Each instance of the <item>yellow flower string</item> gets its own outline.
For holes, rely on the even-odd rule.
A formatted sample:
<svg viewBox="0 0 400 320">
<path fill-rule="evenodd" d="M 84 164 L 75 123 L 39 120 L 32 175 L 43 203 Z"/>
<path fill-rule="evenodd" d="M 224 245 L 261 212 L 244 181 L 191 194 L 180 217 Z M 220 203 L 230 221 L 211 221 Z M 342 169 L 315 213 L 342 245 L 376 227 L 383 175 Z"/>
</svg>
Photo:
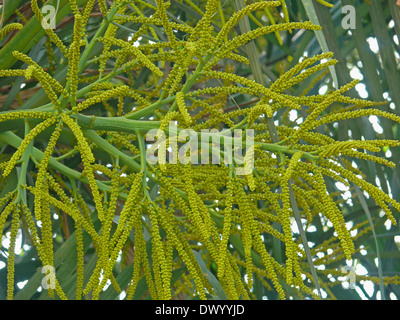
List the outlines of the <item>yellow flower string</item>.
<svg viewBox="0 0 400 320">
<path fill-rule="evenodd" d="M 45 199 L 51 203 L 55 207 L 60 209 L 72 217 L 75 222 L 79 222 L 85 230 L 92 238 L 93 243 L 95 248 L 100 241 L 100 237 L 97 233 L 91 219 L 84 215 L 85 208 L 82 204 L 81 200 L 80 195 L 77 195 L 78 199 L 76 201 L 82 205 L 80 209 L 84 212 L 81 213 L 77 205 L 71 202 L 68 196 L 62 188 L 51 175 L 47 174 L 46 179 L 50 189 L 54 191 L 60 199 L 60 200 L 50 196 L 49 194 L 45 195 Z"/>
<path fill-rule="evenodd" d="M 78 6 L 76 2 L 76 0 L 69 0 L 70 7 L 72 11 L 75 16 L 78 14 L 79 14 L 79 10 Z"/>
<path fill-rule="evenodd" d="M 15 263 L 15 249 L 17 233 L 19 228 L 19 222 L 21 207 L 20 205 L 15 207 L 12 220 L 10 234 L 10 244 L 8 249 L 7 268 L 7 300 L 13 300 L 14 292 L 14 285 Z"/>
<path fill-rule="evenodd" d="M 40 197 L 38 201 L 40 201 L 40 218 L 41 224 L 42 244 L 44 256 L 44 261 L 43 261 L 45 265 L 54 266 L 53 251 L 53 236 L 52 223 L 50 203 L 46 201 L 45 197 Z M 41 192 L 48 193 L 48 186 L 45 182 L 42 186 Z M 49 288 L 48 292 L 50 297 L 54 297 L 54 292 L 53 288 Z M 37 193 L 34 198 L 38 197 Z M 50 275 L 53 276 L 53 274 Z"/>
<path fill-rule="evenodd" d="M 53 78 L 47 73 L 34 61 L 31 58 L 24 54 L 17 51 L 13 51 L 12 53 L 14 57 L 24 62 L 30 66 L 31 68 L 28 67 L 27 72 L 26 70 L 26 75 L 29 80 L 30 76 L 34 74 L 44 87 L 47 83 L 50 85 L 57 91 L 66 95 L 66 93 L 63 87 L 57 80 Z"/>
<path fill-rule="evenodd" d="M 138 61 L 142 63 L 152 71 L 156 76 L 161 77 L 163 76 L 163 73 L 137 48 L 129 43 L 122 40 L 117 39 L 113 38 L 105 37 L 101 40 L 105 44 L 116 45 L 121 46 L 124 51 L 135 56 L 136 57 Z"/>
<path fill-rule="evenodd" d="M 100 220 L 104 220 L 104 211 L 101 198 L 100 193 L 93 174 L 92 165 L 95 161 L 93 154 L 83 135 L 82 131 L 79 126 L 75 121 L 64 113 L 61 116 L 62 121 L 69 127 L 77 140 L 78 148 L 82 158 L 82 161 L 84 165 L 84 169 L 83 173 L 88 179 L 99 218 Z"/>
<path fill-rule="evenodd" d="M 239 206 L 241 215 L 242 227 L 241 225 L 242 236 L 244 248 L 244 252 L 246 264 L 247 280 L 249 288 L 252 288 L 253 284 L 253 261 L 251 251 L 253 245 L 252 232 L 252 226 L 254 217 L 248 204 L 248 200 L 242 188 L 237 186 L 236 184 L 236 188 L 235 192 L 239 195 Z"/>
<path fill-rule="evenodd" d="M 110 48 L 113 45 L 110 43 L 106 43 L 103 50 L 103 54 L 101 58 L 100 57 L 99 70 L 99 71 L 101 75 L 104 71 L 106 67 L 107 60 L 107 56 L 105 53 L 109 52 Z M 113 24 L 110 24 L 107 29 L 105 33 L 105 37 L 108 38 L 114 38 L 116 33 L 119 27 Z M 125 10 L 125 6 L 118 8 L 118 13 L 120 14 L 124 14 Z"/>
<path fill-rule="evenodd" d="M 0 31 L 0 40 L 11 31 L 16 30 L 21 30 L 23 27 L 23 25 L 19 23 L 12 23 L 3 27 Z"/>
<path fill-rule="evenodd" d="M 129 94 L 129 87 L 127 86 L 118 86 L 118 87 L 107 90 L 106 91 L 96 95 L 87 99 L 81 103 L 80 103 L 75 107 L 72 108 L 72 112 L 76 113 L 80 112 L 88 108 L 92 105 L 109 100 L 109 99 L 121 96 L 128 96 Z"/>
<path fill-rule="evenodd" d="M 204 69 L 208 70 L 227 54 L 233 50 L 248 42 L 261 36 L 270 33 L 285 30 L 301 28 L 301 29 L 314 30 L 319 30 L 322 28 L 309 22 L 292 22 L 290 23 L 285 23 L 268 26 L 256 29 L 236 37 L 221 46 L 218 51 L 211 60 L 207 64 Z"/>
<path fill-rule="evenodd" d="M 68 51 L 68 72 L 69 88 L 70 88 L 69 92 L 72 98 L 75 98 L 78 87 L 78 77 L 80 54 L 81 40 L 83 33 L 83 17 L 79 14 L 75 14 L 75 20 L 73 34 L 73 39 Z"/>
<path fill-rule="evenodd" d="M 158 265 L 160 272 L 161 277 L 159 281 L 158 288 L 158 294 L 161 299 L 167 300 L 171 299 L 171 292 L 170 287 L 171 275 L 169 267 L 167 261 L 167 255 L 163 247 L 162 242 L 159 231 L 159 222 L 157 217 L 156 210 L 151 204 L 149 210 L 149 216 L 151 220 L 152 224 L 151 232 L 152 238 L 152 243 L 153 263 Z"/>
<path fill-rule="evenodd" d="M 221 241 L 219 245 L 219 261 L 217 262 L 218 268 L 218 278 L 222 279 L 226 270 L 225 265 L 226 258 L 223 257 L 227 255 L 226 249 L 228 242 L 229 235 L 231 231 L 232 213 L 232 200 L 234 189 L 234 182 L 232 178 L 229 178 L 227 186 L 227 198 L 225 204 L 224 217 L 224 221 Z"/>
<path fill-rule="evenodd" d="M 77 276 L 76 295 L 76 300 L 80 300 L 82 296 L 84 281 L 84 251 L 83 232 L 81 223 L 78 220 L 75 224 L 76 228 L 75 229 L 76 238 L 77 258 L 77 267 L 76 272 Z"/>
<path fill-rule="evenodd" d="M 26 18 L 21 12 L 21 11 L 17 9 L 14 11 L 15 15 L 19 17 L 21 22 L 23 22 L 23 26 L 24 25 L 28 22 Z"/>
<path fill-rule="evenodd" d="M 18 133 L 0 133 L 3 143 L 9 137 L 17 152 L 0 155 L 0 189 L 8 187 L 11 174 L 22 172 L 34 178 L 34 184 L 21 175 L 17 189 L 0 198 L 0 228 L 11 220 L 11 240 L 7 280 L 7 299 L 13 298 L 15 245 L 21 219 L 43 265 L 54 265 L 59 238 L 53 239 L 54 212 L 72 221 L 74 227 L 60 219 L 60 225 L 65 234 L 75 232 L 76 264 L 76 300 L 90 294 L 93 299 L 101 299 L 108 282 L 118 294 L 125 290 L 127 299 L 139 298 L 139 285 L 145 281 L 148 288 L 148 299 L 170 299 L 190 296 L 205 299 L 218 293 L 196 259 L 199 253 L 209 271 L 214 273 L 228 299 L 254 299 L 258 297 L 253 287 L 258 283 L 284 300 L 290 296 L 318 298 L 301 238 L 292 234 L 293 211 L 291 200 L 295 197 L 301 217 L 306 219 L 308 229 L 317 216 L 329 229 L 332 223 L 335 236 L 311 249 L 315 265 L 331 266 L 359 252 L 358 241 L 372 230 L 362 223 L 348 230 L 341 210 L 346 201 L 340 192 L 330 192 L 325 178 L 344 184 L 353 192 L 352 184 L 357 185 L 373 199 L 392 223 L 397 223 L 393 209 L 400 210 L 400 204 L 379 188 L 365 180 L 365 175 L 352 161 L 366 160 L 393 168 L 395 163 L 372 153 L 400 146 L 396 140 L 356 140 L 340 141 L 324 133 L 320 127 L 344 120 L 374 115 L 400 123 L 400 116 L 379 109 L 380 104 L 347 96 L 346 92 L 356 85 L 355 81 L 321 95 L 308 94 L 336 61 L 330 52 L 304 59 L 285 72 L 283 66 L 280 77 L 267 87 L 241 74 L 240 67 L 251 62 L 239 52 L 240 46 L 273 32 L 281 42 L 279 31 L 294 32 L 298 29 L 320 31 L 320 27 L 308 22 L 290 22 L 286 1 L 255 1 L 239 11 L 225 11 L 225 6 L 217 0 L 208 0 L 204 9 L 191 1 L 184 2 L 203 17 L 196 23 L 187 23 L 171 19 L 170 11 L 177 3 L 159 0 L 152 4 L 145 1 L 116 1 L 109 8 L 105 1 L 99 1 L 100 12 L 95 12 L 95 0 L 87 1 L 81 9 L 76 0 L 69 0 L 69 6 L 75 21 L 68 49 L 53 30 L 46 30 L 48 58 L 43 66 L 23 53 L 13 51 L 13 56 L 29 66 L 24 70 L 0 70 L 0 77 L 23 77 L 38 80 L 50 103 L 38 106 L 38 110 L 11 110 L 0 113 L 0 122 L 8 126 L 15 120 L 26 119 L 33 128 L 21 140 L 17 140 Z M 236 157 L 233 170 L 224 163 L 216 164 L 167 163 L 167 153 L 177 148 L 167 130 L 172 120 L 181 129 L 253 129 L 255 146 L 247 149 L 243 163 Z M 113 126 L 125 117 L 151 125 L 167 133 L 165 146 L 142 146 L 133 120 L 131 127 Z M 56 63 L 68 63 L 67 84 L 52 77 Z M 55 290 L 47 291 L 51 297 L 67 299 L 64 280 L 55 278 Z M 239 20 L 249 17 L 254 25 L 252 30 L 239 36 L 234 33 Z M 85 35 L 89 19 L 95 21 L 100 14 L 104 17 L 99 29 L 86 41 Z M 126 270 L 132 262 L 132 277 L 124 289 L 114 271 Z M 144 160 L 145 151 L 158 151 L 158 164 L 150 164 Z M 96 131 L 96 116 L 109 116 L 111 124 Z M 275 144 L 269 131 L 269 120 L 275 121 L 280 141 Z M 92 115 L 91 130 L 83 130 L 82 113 Z M 10 24 L 0 30 L 0 38 L 11 30 L 22 29 L 22 24 Z M 32 0 L 32 8 L 39 23 L 44 19 L 37 2 Z M 92 270 L 86 267 L 86 258 L 93 254 L 98 258 Z M 333 282 L 321 286 L 331 298 Z M 25 203 L 26 199 L 33 199 L 33 212 Z M 295 120 L 291 119 L 293 110 L 300 110 Z M 270 22 L 266 25 L 260 19 L 264 14 Z M 135 30 L 119 38 L 132 25 Z M 282 246 L 283 260 L 275 249 Z M 327 276 L 326 270 L 317 270 L 317 274 Z M 81 161 L 78 169 L 73 167 L 79 157 Z M 93 134 L 98 136 L 91 143 L 88 138 Z M 26 158 L 37 164 L 29 167 Z M 64 56 L 60 58 L 54 42 Z M 184 270 L 177 280 L 172 277 Z M 312 80 L 300 88 L 307 78 Z M 86 253 L 88 239 L 92 243 Z M 92 68 L 99 64 L 99 72 Z M 337 277 L 337 270 L 330 273 Z"/>
<path fill-rule="evenodd" d="M 66 47 L 54 31 L 53 29 L 49 28 L 45 28 L 44 31 L 45 31 L 47 36 L 51 41 L 55 43 L 62 53 L 66 56 L 68 55 L 68 51 Z M 31 3 L 32 10 L 37 18 L 39 22 L 47 23 L 46 19 L 44 19 L 42 12 L 38 6 L 37 0 L 32 0 Z"/>
<path fill-rule="evenodd" d="M 13 155 L 9 161 L 3 172 L 3 177 L 7 177 L 11 172 L 20 158 L 22 156 L 26 149 L 36 136 L 38 135 L 44 130 L 56 122 L 57 119 L 54 117 L 52 117 L 40 123 L 27 134 L 25 138 L 22 142 L 20 146 L 17 150 Z"/>
<path fill-rule="evenodd" d="M 37 191 L 34 202 L 35 206 L 35 216 L 37 220 L 41 220 L 41 204 L 42 198 L 40 195 L 44 188 L 46 172 L 47 172 L 48 163 L 53 152 L 58 139 L 59 139 L 61 132 L 61 127 L 57 127 L 54 131 L 50 138 L 50 140 L 43 157 L 39 165 L 39 169 L 36 182 L 35 187 Z"/>
<path fill-rule="evenodd" d="M 278 92 L 282 92 L 288 88 L 308 77 L 310 74 L 310 72 L 307 74 L 302 73 L 300 78 L 296 81 L 293 77 L 298 73 L 302 71 L 306 68 L 314 64 L 318 61 L 324 59 L 328 59 L 333 57 L 333 53 L 329 52 L 323 54 L 317 55 L 310 58 L 305 59 L 297 64 L 292 68 L 281 76 L 272 84 L 270 88 Z M 319 65 L 317 71 L 320 67 L 321 69 L 326 68 L 326 66 L 331 64 L 324 63 Z M 332 64 L 336 61 L 334 60 L 330 60 Z"/>
<path fill-rule="evenodd" d="M 178 107 L 187 125 L 190 125 L 192 122 L 190 115 L 187 110 L 184 100 L 184 95 L 182 91 L 179 91 L 176 96 L 176 100 L 178 105 Z"/>
<path fill-rule="evenodd" d="M 143 177 L 143 172 L 139 172 L 135 177 L 130 190 L 128 197 L 122 210 L 119 216 L 119 222 L 116 230 L 115 230 L 113 235 L 109 241 L 110 248 L 112 248 L 120 237 L 126 224 L 130 217 L 134 212 L 134 208 L 136 207 L 141 188 L 141 184 Z"/>
</svg>

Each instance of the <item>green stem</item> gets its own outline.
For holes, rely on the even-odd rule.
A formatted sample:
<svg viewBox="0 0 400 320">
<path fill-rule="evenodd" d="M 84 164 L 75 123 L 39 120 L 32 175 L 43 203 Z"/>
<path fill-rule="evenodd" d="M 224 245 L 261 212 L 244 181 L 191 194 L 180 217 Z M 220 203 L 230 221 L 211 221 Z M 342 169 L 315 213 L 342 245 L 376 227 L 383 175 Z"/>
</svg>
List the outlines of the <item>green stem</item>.
<svg viewBox="0 0 400 320">
<path fill-rule="evenodd" d="M 129 120 L 124 117 L 112 117 L 114 118 L 102 117 L 86 116 L 79 114 L 71 117 L 77 118 L 79 125 L 88 129 L 106 131 L 118 131 L 134 133 L 139 131 L 140 132 L 145 133 L 152 129 L 158 129 L 160 125 L 160 121 Z M 261 143 L 255 142 L 255 145 L 260 145 L 262 149 L 270 152 L 279 153 L 293 154 L 300 150 L 290 148 L 290 147 L 274 143 Z M 318 156 L 313 153 L 308 152 L 304 152 L 304 157 L 311 160 L 318 159 Z M 229 138 L 222 132 L 217 135 L 221 144 L 223 144 Z M 217 134 L 205 133 L 198 133 L 199 137 L 206 136 L 214 136 Z M 241 126 L 245 122 L 243 121 L 233 128 L 228 129 L 230 131 Z M 241 138 L 230 138 L 232 143 Z M 168 134 L 168 128 L 165 129 L 166 133 Z"/>
<path fill-rule="evenodd" d="M 63 160 L 73 155 L 79 151 L 75 148 L 73 148 L 73 149 L 63 155 L 60 156 L 55 158 L 58 162 L 59 161 Z"/>
<path fill-rule="evenodd" d="M 96 32 L 91 41 L 86 47 L 79 60 L 79 64 L 77 76 L 79 77 L 85 69 L 88 58 L 94 47 L 97 42 L 98 38 L 103 34 L 110 23 L 112 18 L 118 10 L 118 9 L 115 5 L 110 11 L 109 15 L 103 20 L 99 28 Z M 77 98 L 77 94 L 76 94 L 72 97 L 71 95 L 68 99 L 70 101 L 72 108 L 75 104 L 76 98 Z M 68 81 L 66 85 L 66 90 L 69 91 L 71 82 L 71 79 L 68 79 Z M 65 98 L 61 101 L 65 102 Z"/>
<path fill-rule="evenodd" d="M 128 166 L 128 168 L 135 172 L 139 172 L 141 170 L 141 166 L 129 156 L 124 153 L 112 145 L 96 133 L 95 131 L 87 129 L 84 129 L 83 132 L 85 137 L 87 137 L 92 142 L 98 146 L 98 147 L 106 152 L 110 155 L 112 155 L 115 157 L 119 157 L 120 161 L 124 164 Z"/>
<path fill-rule="evenodd" d="M 169 111 L 170 112 L 175 110 L 177 106 L 176 101 L 176 95 L 170 95 L 166 98 L 164 98 L 164 94 L 162 94 L 157 102 L 154 103 L 138 111 L 125 116 L 125 118 L 135 120 L 151 114 L 157 109 L 166 104 L 173 102 L 173 103 Z M 211 58 L 212 54 L 207 54 L 199 64 L 196 69 L 186 83 L 182 89 L 182 91 L 184 94 L 188 93 L 190 89 L 194 84 L 197 80 L 201 73 L 202 69 L 210 58 Z"/>
<path fill-rule="evenodd" d="M 159 121 L 130 120 L 125 117 L 105 117 L 85 116 L 81 114 L 71 115 L 71 117 L 78 119 L 78 124 L 83 127 L 94 130 L 109 131 L 136 132 L 147 132 L 152 129 L 158 129 L 160 125 Z"/>
<path fill-rule="evenodd" d="M 162 106 L 172 102 L 176 99 L 175 95 L 171 96 L 171 95 L 166 98 L 162 100 L 162 97 L 156 102 L 142 109 L 125 116 L 125 118 L 135 120 L 135 119 L 139 119 L 145 116 L 152 114 L 154 111 Z"/>
</svg>

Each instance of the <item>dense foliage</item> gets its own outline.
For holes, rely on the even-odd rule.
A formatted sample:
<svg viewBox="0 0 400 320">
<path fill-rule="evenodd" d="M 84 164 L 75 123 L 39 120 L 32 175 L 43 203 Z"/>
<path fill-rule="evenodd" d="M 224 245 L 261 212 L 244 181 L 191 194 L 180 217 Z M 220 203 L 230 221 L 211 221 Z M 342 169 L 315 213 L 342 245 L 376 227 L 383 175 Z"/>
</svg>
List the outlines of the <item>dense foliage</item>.
<svg viewBox="0 0 400 320">
<path fill-rule="evenodd" d="M 398 97 L 398 45 L 399 10 L 394 1 L 285 1 L 146 0 L 132 1 L 58 0 L 48 1 L 3 0 L 0 59 L 0 229 L 3 235 L 0 271 L 0 299 L 27 299 L 333 299 L 394 298 L 400 297 L 399 250 L 394 239 L 398 236 L 400 157 Z M 171 162 L 171 154 L 185 143 L 172 140 L 171 123 L 181 132 L 188 128 L 197 136 L 201 131 L 215 129 L 220 143 L 228 149 L 232 140 L 222 138 L 223 133 L 244 132 L 236 157 L 214 149 L 211 139 L 184 161 Z M 341 24 L 341 8 L 347 4 L 355 6 L 356 29 L 346 30 Z M 154 128 L 167 135 L 166 145 L 155 145 L 146 134 Z M 207 149 L 220 162 L 196 164 Z M 254 130 L 253 147 L 245 148 L 248 130 Z M 367 43 L 378 41 L 380 51 L 372 52 Z M 156 163 L 149 160 L 149 152 L 159 157 Z M 350 287 L 343 284 L 350 270 Z"/>
</svg>

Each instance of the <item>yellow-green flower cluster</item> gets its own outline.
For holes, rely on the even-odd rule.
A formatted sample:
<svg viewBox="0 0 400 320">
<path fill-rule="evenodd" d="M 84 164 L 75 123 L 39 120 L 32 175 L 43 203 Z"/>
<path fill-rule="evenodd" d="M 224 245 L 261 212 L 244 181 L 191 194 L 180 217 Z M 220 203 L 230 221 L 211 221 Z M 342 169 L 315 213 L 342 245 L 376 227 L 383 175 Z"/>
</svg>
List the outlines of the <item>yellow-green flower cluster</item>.
<svg viewBox="0 0 400 320">
<path fill-rule="evenodd" d="M 185 97 L 183 92 L 181 91 L 179 91 L 176 95 L 176 99 L 179 110 L 181 113 L 183 118 L 184 118 L 186 125 L 190 125 L 192 122 L 190 115 L 187 110 L 184 99 Z"/>
<path fill-rule="evenodd" d="M 155 66 L 138 48 L 125 41 L 113 38 L 108 37 L 104 37 L 103 39 L 102 37 L 102 42 L 107 45 L 117 45 L 122 47 L 122 50 L 123 54 L 133 55 L 140 63 L 142 63 L 157 76 L 159 77 L 163 77 L 163 73 L 160 70 L 160 69 Z"/>
<path fill-rule="evenodd" d="M 79 62 L 80 58 L 80 53 L 81 41 L 83 33 L 83 18 L 80 14 L 76 14 L 75 17 L 74 29 L 72 42 L 69 48 L 68 53 L 68 70 L 69 90 L 69 94 L 75 98 L 78 87 Z"/>
<path fill-rule="evenodd" d="M 84 249 L 83 234 L 83 230 L 82 226 L 80 222 L 76 222 L 76 232 L 75 230 L 76 238 L 77 262 L 77 277 L 76 296 L 76 300 L 80 300 L 82 296 L 84 281 Z"/>
<path fill-rule="evenodd" d="M 7 268 L 7 300 L 13 300 L 14 286 L 15 262 L 15 248 L 17 235 L 19 228 L 19 222 L 21 209 L 21 205 L 17 205 L 19 206 L 14 211 L 11 225 L 10 236 L 10 244 L 8 249 Z"/>
<path fill-rule="evenodd" d="M 234 13 L 231 17 L 224 25 L 220 32 L 218 34 L 214 41 L 214 49 L 218 48 L 226 36 L 230 29 L 232 29 L 238 22 L 241 19 L 246 15 L 252 11 L 255 11 L 270 7 L 275 7 L 280 5 L 280 1 L 263 1 L 259 2 L 256 2 L 244 7 L 244 8 Z"/>
<path fill-rule="evenodd" d="M 68 55 L 68 50 L 64 44 L 52 28 L 44 28 L 44 32 L 45 31 L 47 36 L 51 41 L 55 43 L 62 53 L 66 56 Z M 36 17 L 42 24 L 46 24 L 48 22 L 47 21 L 44 17 L 40 8 L 39 8 L 37 0 L 32 0 L 31 3 L 31 7 Z"/>
<path fill-rule="evenodd" d="M 165 251 L 162 240 L 160 236 L 159 221 L 157 216 L 156 209 L 151 203 L 149 209 L 149 215 L 151 222 L 151 226 L 152 248 L 153 248 L 152 252 L 155 283 L 158 297 L 160 299 L 167 300 L 171 299 L 171 288 L 170 284 L 172 275 L 170 267 L 171 262 L 167 260 L 167 254 Z"/>
<path fill-rule="evenodd" d="M 0 113 L 0 122 L 3 122 L 11 120 L 24 119 L 41 119 L 45 120 L 54 116 L 51 113 L 47 112 L 24 110 L 25 111 L 20 111 L 10 112 Z"/>
<path fill-rule="evenodd" d="M 41 83 L 44 89 L 53 87 L 57 91 L 66 95 L 66 93 L 63 87 L 57 80 L 52 77 L 47 73 L 34 61 L 26 55 L 22 53 L 17 51 L 13 51 L 12 53 L 14 57 L 26 63 L 29 67 L 27 68 L 25 76 L 26 76 L 28 80 L 31 76 L 35 76 Z"/>
<path fill-rule="evenodd" d="M 344 252 L 347 259 L 351 259 L 351 255 L 354 251 L 354 245 L 351 239 L 350 233 L 346 228 L 345 222 L 342 214 L 338 208 L 336 204 L 329 195 L 326 189 L 322 174 L 318 172 L 318 168 L 316 171 L 315 177 L 317 184 L 316 186 L 318 194 L 321 198 L 325 210 L 324 211 L 325 216 L 332 222 L 340 240 Z"/>
<path fill-rule="evenodd" d="M 208 41 L 210 40 L 211 34 L 213 29 L 211 23 L 212 16 L 216 13 L 217 8 L 219 5 L 219 1 L 213 0 L 209 0 L 206 4 L 206 8 L 205 12 L 200 20 L 197 24 L 192 35 L 189 37 L 188 41 L 193 41 L 196 39 L 199 47 L 203 50 L 208 49 L 212 42 Z"/>
<path fill-rule="evenodd" d="M 75 121 L 63 112 L 61 115 L 61 120 L 70 128 L 76 139 L 78 145 L 78 149 L 81 155 L 84 166 L 83 174 L 87 177 L 90 186 L 97 211 L 100 220 L 103 220 L 104 216 L 104 212 L 101 198 L 100 193 L 93 174 L 92 165 L 95 161 L 92 151 L 84 137 L 81 129 Z"/>
<path fill-rule="evenodd" d="M 364 149 L 373 152 L 379 152 L 383 146 L 394 147 L 400 145 L 400 142 L 391 140 L 382 139 L 378 140 L 367 141 L 363 140 L 359 141 L 355 141 L 351 140 L 347 141 L 338 141 L 330 144 L 321 148 L 322 149 L 319 153 L 320 157 L 326 158 L 333 155 L 337 155 L 348 150 L 353 151 L 353 149 Z"/>
<path fill-rule="evenodd" d="M 75 231 L 76 263 L 76 300 L 90 294 L 93 299 L 100 299 L 109 280 L 117 293 L 126 290 L 127 299 L 137 298 L 139 284 L 145 280 L 151 299 L 172 299 L 173 295 L 205 298 L 218 293 L 209 274 L 205 274 L 198 259 L 203 259 L 207 269 L 214 273 L 228 299 L 255 299 L 253 283 L 260 283 L 283 299 L 292 294 L 317 298 L 313 290 L 316 281 L 309 272 L 307 244 L 293 234 L 292 221 L 299 213 L 308 228 L 316 216 L 331 222 L 337 234 L 311 250 L 312 257 L 332 247 L 333 253 L 314 261 L 316 265 L 350 258 L 358 250 L 353 240 L 371 230 L 355 226 L 359 234 L 352 238 L 340 209 L 345 201 L 339 192 L 329 194 L 325 177 L 352 188 L 355 184 L 372 197 L 392 222 L 397 223 L 391 207 L 400 210 L 400 204 L 371 183 L 366 182 L 360 169 L 352 167 L 350 158 L 363 159 L 394 168 L 393 162 L 369 153 L 399 146 L 400 142 L 388 140 L 360 140 L 338 141 L 316 129 L 326 124 L 353 118 L 374 115 L 400 123 L 400 117 L 378 109 L 378 104 L 344 95 L 356 81 L 323 95 L 306 95 L 317 80 L 312 81 L 300 95 L 292 96 L 290 90 L 311 76 L 320 79 L 319 74 L 336 63 L 331 52 L 304 59 L 285 72 L 283 65 L 280 77 L 267 87 L 251 78 L 239 75 L 233 66 L 250 63 L 251 59 L 238 53 L 239 47 L 263 35 L 275 33 L 280 41 L 279 31 L 293 32 L 295 28 L 319 30 L 319 26 L 306 22 L 290 23 L 286 1 L 256 1 L 231 14 L 216 0 L 207 1 L 205 12 L 190 0 L 184 3 L 203 16 L 197 24 L 188 25 L 170 20 L 168 8 L 175 3 L 159 0 L 152 4 L 146 1 L 114 1 L 109 10 L 104 0 L 98 2 L 104 20 L 81 56 L 80 50 L 84 43 L 84 32 L 96 1 L 90 0 L 80 9 L 76 0 L 69 0 L 75 21 L 71 43 L 68 50 L 53 31 L 47 31 L 50 72 L 55 61 L 51 41 L 60 47 L 69 63 L 66 88 L 24 53 L 14 52 L 13 56 L 29 65 L 25 70 L 0 70 L 0 78 L 21 76 L 38 79 L 51 103 L 34 110 L 11 110 L 0 114 L 0 122 L 23 119 L 32 127 L 14 153 L 0 158 L 0 189 L 17 164 L 21 163 L 18 188 L 0 199 L 0 227 L 2 232 L 7 220 L 11 220 L 11 241 L 7 281 L 9 299 L 13 298 L 15 256 L 13 252 L 20 217 L 26 225 L 42 264 L 54 265 L 53 211 L 73 221 L 75 227 L 59 218 L 65 236 Z M 233 166 L 224 165 L 167 164 L 166 155 L 173 142 L 166 128 L 175 119 L 178 127 L 196 130 L 226 127 L 255 130 L 254 147 L 247 148 L 242 169 L 237 157 Z M 146 163 L 147 146 L 135 125 L 143 119 L 143 124 L 166 131 L 166 144 L 158 149 L 158 164 Z M 97 115 L 110 117 L 108 125 L 100 131 L 83 129 L 82 119 L 93 119 L 89 128 L 94 129 Z M 126 289 L 114 275 L 116 265 L 122 269 L 132 267 L 132 276 Z M 257 28 L 238 36 L 234 29 L 242 18 L 253 20 Z M 96 254 L 95 266 L 86 269 L 87 237 L 91 239 L 90 252 Z M 56 289 L 48 294 L 66 299 L 62 284 L 56 278 Z M 289 116 L 292 110 L 301 110 L 302 123 L 297 127 Z M 82 164 L 72 169 L 66 160 L 79 152 Z M 24 203 L 26 196 L 34 195 L 34 216 Z M 95 42 L 100 40 L 104 47 L 98 56 L 91 57 Z M 135 25 L 135 32 L 118 39 L 129 24 Z M 255 17 L 266 13 L 271 25 L 263 25 Z M 31 7 L 40 21 L 44 19 L 35 0 Z M 36 137 L 46 129 L 47 147 Z M 113 123 L 127 123 L 132 119 L 136 120 L 122 130 Z M 35 184 L 26 185 L 25 175 L 32 175 Z M 7 32 L 18 25 L 5 27 L 0 33 L 0 37 Z M 225 69 L 219 65 L 223 59 L 231 59 Z M 275 112 L 280 118 L 274 134 Z M 174 283 L 171 276 L 185 270 Z M 89 200 L 77 186 L 91 194 Z M 99 70 L 93 70 L 92 65 L 99 63 Z M 27 158 L 37 166 L 28 166 Z M 329 285 L 323 284 L 329 295 Z"/>
<path fill-rule="evenodd" d="M 61 127 L 56 127 L 50 138 L 48 145 L 44 153 L 44 155 L 39 165 L 39 169 L 36 181 L 35 187 L 37 191 L 35 198 L 35 214 L 36 220 L 41 220 L 41 203 L 43 199 L 40 195 L 44 189 L 45 182 L 45 178 L 49 161 L 52 155 L 57 142 L 60 136 L 61 132 Z"/>
<path fill-rule="evenodd" d="M 76 2 L 76 0 L 69 0 L 70 7 L 72 11 L 75 16 L 78 14 L 79 14 L 79 10 L 78 6 Z"/>
<path fill-rule="evenodd" d="M 26 18 L 20 11 L 21 10 L 16 9 L 14 12 L 15 15 L 18 16 L 19 19 L 20 17 L 20 21 L 23 22 L 23 26 L 24 25 L 28 22 Z"/>
<path fill-rule="evenodd" d="M 7 177 L 11 172 L 20 158 L 33 140 L 38 135 L 44 130 L 49 127 L 57 121 L 57 118 L 53 117 L 51 117 L 40 123 L 28 133 L 17 150 L 12 156 L 7 165 L 4 169 L 3 173 L 3 177 Z"/>
<path fill-rule="evenodd" d="M 243 34 L 232 39 L 225 43 L 221 46 L 213 57 L 206 65 L 204 68 L 205 70 L 209 70 L 219 61 L 223 58 L 229 53 L 241 46 L 263 35 L 279 31 L 293 29 L 319 30 L 322 28 L 307 21 L 305 22 L 298 22 L 284 23 L 275 25 L 267 26 L 262 27 Z"/>
<path fill-rule="evenodd" d="M 273 116 L 273 112 L 271 107 L 267 104 L 257 104 L 257 105 L 249 109 L 248 114 L 248 123 L 254 123 L 255 119 L 262 113 L 267 117 L 271 117 Z"/>
<path fill-rule="evenodd" d="M 19 23 L 11 23 L 1 28 L 0 33 L 0 40 L 11 31 L 14 30 L 21 30 L 23 27 L 23 25 Z"/>
<path fill-rule="evenodd" d="M 232 178 L 228 179 L 226 194 L 227 195 L 225 203 L 225 209 L 223 213 L 224 215 L 224 221 L 222 233 L 222 238 L 219 245 L 219 261 L 217 262 L 218 268 L 218 278 L 223 279 L 224 275 L 226 269 L 225 264 L 227 252 L 226 251 L 227 249 L 228 239 L 231 232 L 232 214 L 232 208 L 234 189 L 234 183 Z"/>
<path fill-rule="evenodd" d="M 171 47 L 176 51 L 178 48 L 176 42 L 176 38 L 173 32 L 173 30 L 171 24 L 168 19 L 168 17 L 166 11 L 170 4 L 170 2 L 166 2 L 163 0 L 157 0 L 156 2 L 158 7 L 157 14 L 159 17 L 164 28 L 169 41 L 171 42 Z"/>
<path fill-rule="evenodd" d="M 117 86 L 117 87 L 107 90 L 101 93 L 87 99 L 81 103 L 71 109 L 75 113 L 81 112 L 82 111 L 97 103 L 100 103 L 109 100 L 109 99 L 121 96 L 128 96 L 130 91 L 128 86 Z"/>
<path fill-rule="evenodd" d="M 333 53 L 329 52 L 322 54 L 318 55 L 305 59 L 297 64 L 292 68 L 279 77 L 270 87 L 273 90 L 277 92 L 282 92 L 307 78 L 312 74 L 318 71 L 326 68 L 330 65 L 334 64 L 338 61 L 332 59 L 327 62 L 319 64 L 306 70 L 304 69 L 308 67 L 323 59 L 329 59 L 333 57 Z M 299 74 L 296 76 L 294 75 Z"/>
</svg>

